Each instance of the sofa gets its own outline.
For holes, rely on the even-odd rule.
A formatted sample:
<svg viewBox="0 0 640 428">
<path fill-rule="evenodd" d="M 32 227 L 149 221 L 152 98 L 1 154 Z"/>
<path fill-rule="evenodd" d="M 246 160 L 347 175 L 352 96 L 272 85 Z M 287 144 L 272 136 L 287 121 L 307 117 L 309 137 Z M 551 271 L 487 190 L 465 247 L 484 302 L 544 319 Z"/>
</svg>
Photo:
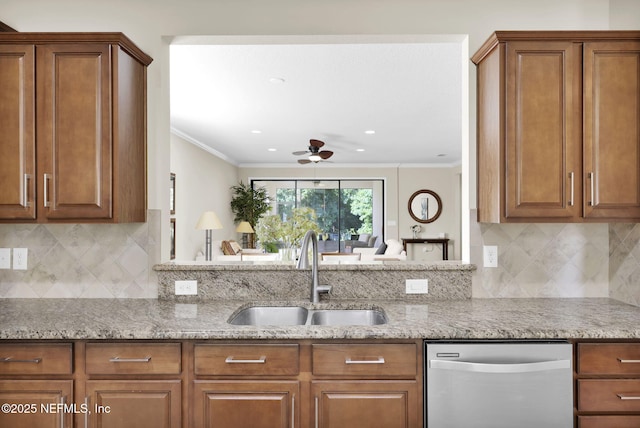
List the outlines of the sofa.
<svg viewBox="0 0 640 428">
<path fill-rule="evenodd" d="M 353 248 L 353 253 L 360 253 L 360 261 L 382 261 L 386 260 L 390 261 L 395 260 L 399 261 L 402 260 L 407 260 L 407 255 L 403 247 L 402 243 L 394 239 L 389 239 L 379 247 L 359 247 Z"/>
</svg>

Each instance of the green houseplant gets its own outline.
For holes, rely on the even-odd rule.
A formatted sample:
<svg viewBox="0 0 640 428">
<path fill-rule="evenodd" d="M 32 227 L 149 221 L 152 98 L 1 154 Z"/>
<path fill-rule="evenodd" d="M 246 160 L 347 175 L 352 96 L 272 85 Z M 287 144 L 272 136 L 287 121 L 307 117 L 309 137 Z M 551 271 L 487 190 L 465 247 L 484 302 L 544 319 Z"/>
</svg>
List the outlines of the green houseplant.
<svg viewBox="0 0 640 428">
<path fill-rule="evenodd" d="M 279 215 L 269 215 L 261 217 L 256 226 L 256 234 L 259 241 L 266 250 L 274 252 L 280 247 L 289 250 L 297 247 L 301 245 L 301 241 L 307 231 L 312 229 L 318 234 L 322 231 L 317 223 L 317 217 L 315 212 L 312 208 L 304 207 L 299 208 L 294 208 L 290 217 L 283 221 Z"/>
<path fill-rule="evenodd" d="M 254 230 L 261 216 L 268 212 L 271 208 L 269 204 L 267 191 L 264 187 L 252 188 L 251 186 L 240 181 L 239 184 L 231 187 L 232 197 L 230 205 L 231 209 L 234 214 L 234 222 L 239 223 L 243 221 L 249 222 Z M 254 234 L 250 234 L 249 247 L 254 249 Z"/>
</svg>

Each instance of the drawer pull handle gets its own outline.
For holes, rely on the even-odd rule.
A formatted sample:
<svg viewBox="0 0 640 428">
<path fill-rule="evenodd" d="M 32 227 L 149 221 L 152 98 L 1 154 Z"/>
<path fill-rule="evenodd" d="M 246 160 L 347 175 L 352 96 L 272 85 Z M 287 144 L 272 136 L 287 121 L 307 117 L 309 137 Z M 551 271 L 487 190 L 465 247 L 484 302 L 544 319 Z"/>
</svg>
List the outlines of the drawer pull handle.
<svg viewBox="0 0 640 428">
<path fill-rule="evenodd" d="M 114 357 L 109 359 L 109 362 L 118 363 L 147 363 L 151 361 L 151 356 L 147 356 L 149 357 L 139 358 L 126 358 Z"/>
<path fill-rule="evenodd" d="M 44 360 L 40 357 L 35 358 L 31 359 L 15 359 L 12 357 L 5 357 L 0 360 L 1 362 L 8 363 L 13 363 L 11 362 L 20 363 L 33 363 L 37 364 Z"/>
<path fill-rule="evenodd" d="M 618 361 L 623 364 L 635 364 L 640 363 L 640 360 L 638 359 L 627 359 L 617 358 Z"/>
<path fill-rule="evenodd" d="M 234 356 L 229 356 L 225 359 L 225 363 L 234 364 L 234 363 L 241 364 L 262 364 L 266 363 L 266 356 L 262 356 L 257 359 L 234 359 Z"/>
<path fill-rule="evenodd" d="M 620 400 L 640 400 L 640 396 L 636 395 L 635 396 L 620 394 L 616 394 Z"/>
<path fill-rule="evenodd" d="M 385 364 L 385 360 L 384 357 L 377 357 L 377 359 L 373 360 L 352 360 L 351 357 L 347 357 L 345 361 L 345 364 Z"/>
</svg>

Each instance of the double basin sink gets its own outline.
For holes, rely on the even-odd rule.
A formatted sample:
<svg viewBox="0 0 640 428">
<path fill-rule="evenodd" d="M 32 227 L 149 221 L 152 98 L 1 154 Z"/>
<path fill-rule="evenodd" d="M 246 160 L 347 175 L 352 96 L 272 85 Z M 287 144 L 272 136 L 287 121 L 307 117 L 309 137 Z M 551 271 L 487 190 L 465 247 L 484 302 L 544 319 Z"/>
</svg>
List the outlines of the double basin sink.
<svg viewBox="0 0 640 428">
<path fill-rule="evenodd" d="M 382 309 L 310 309 L 300 306 L 264 306 L 256 305 L 238 310 L 228 321 L 232 325 L 273 326 L 316 325 L 332 326 L 359 325 L 379 325 L 387 323 L 387 317 Z"/>
</svg>

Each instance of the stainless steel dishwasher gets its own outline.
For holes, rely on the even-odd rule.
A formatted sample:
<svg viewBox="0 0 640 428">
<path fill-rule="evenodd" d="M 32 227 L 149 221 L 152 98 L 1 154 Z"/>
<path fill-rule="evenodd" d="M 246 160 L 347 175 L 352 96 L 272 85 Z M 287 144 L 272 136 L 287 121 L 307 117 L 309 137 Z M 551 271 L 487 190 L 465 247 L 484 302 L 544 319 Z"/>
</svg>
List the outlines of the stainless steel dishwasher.
<svg viewBox="0 0 640 428">
<path fill-rule="evenodd" d="M 573 398 L 572 345 L 564 341 L 532 341 L 500 342 L 494 341 L 460 342 L 425 341 L 426 382 L 425 395 L 425 419 L 427 428 L 569 428 L 573 426 Z"/>
</svg>

